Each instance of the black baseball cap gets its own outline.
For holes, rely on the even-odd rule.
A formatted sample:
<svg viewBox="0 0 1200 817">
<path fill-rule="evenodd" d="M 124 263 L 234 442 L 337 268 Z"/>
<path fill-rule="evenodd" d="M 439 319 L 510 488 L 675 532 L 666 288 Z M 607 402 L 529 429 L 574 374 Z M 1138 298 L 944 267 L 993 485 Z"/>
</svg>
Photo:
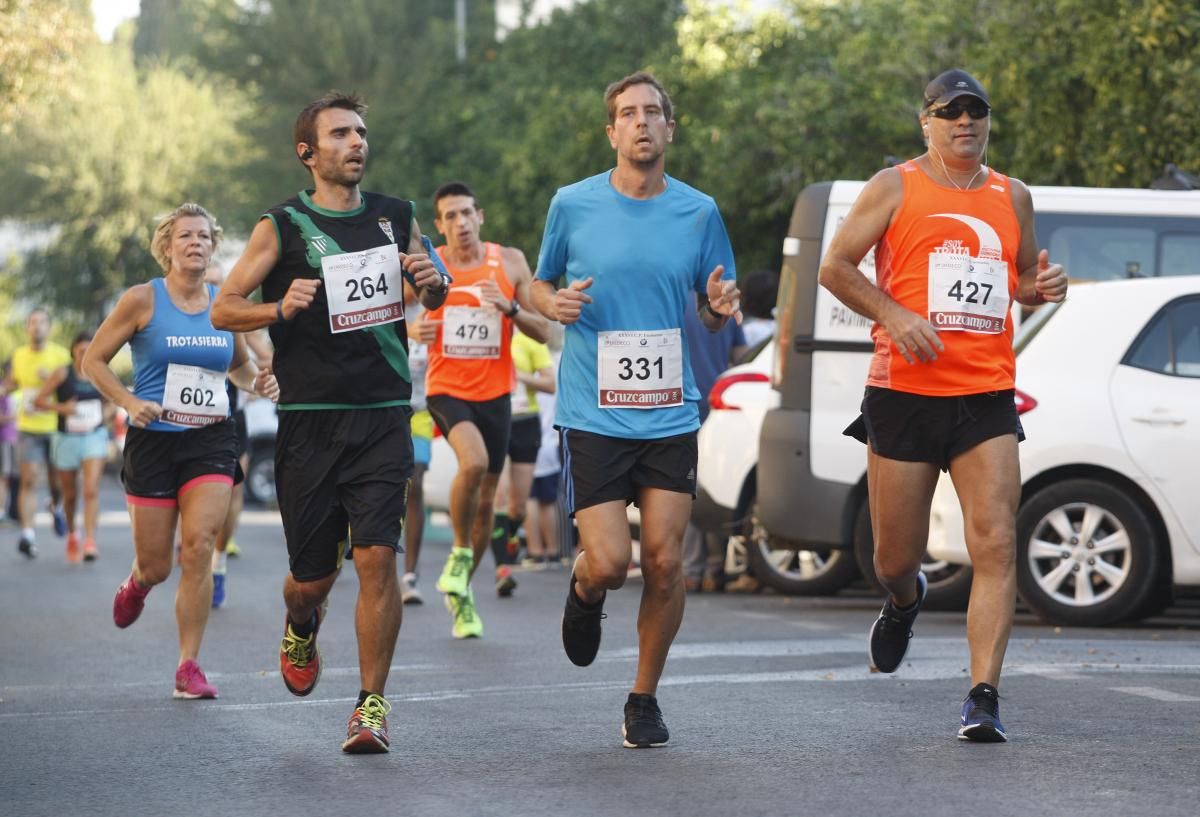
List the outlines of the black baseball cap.
<svg viewBox="0 0 1200 817">
<path fill-rule="evenodd" d="M 960 69 L 950 69 L 938 75 L 925 87 L 922 110 L 927 110 L 936 105 L 943 105 L 963 95 L 975 96 L 990 107 L 990 102 L 986 93 L 980 83 L 968 73 Z"/>
</svg>

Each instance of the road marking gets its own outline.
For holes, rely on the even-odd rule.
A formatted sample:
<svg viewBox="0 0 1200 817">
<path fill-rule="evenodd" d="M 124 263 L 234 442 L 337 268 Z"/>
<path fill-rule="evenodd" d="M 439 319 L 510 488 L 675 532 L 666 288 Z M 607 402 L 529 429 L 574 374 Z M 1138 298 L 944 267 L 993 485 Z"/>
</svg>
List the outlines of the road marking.
<svg viewBox="0 0 1200 817">
<path fill-rule="evenodd" d="M 1111 691 L 1144 697 L 1164 702 L 1200 702 L 1200 697 L 1187 695 L 1153 687 L 1111 687 Z"/>
<path fill-rule="evenodd" d="M 786 625 L 800 629 L 814 631 L 827 631 L 836 629 L 836 625 L 823 622 L 816 622 L 788 617 L 780 613 L 771 613 L 744 611 L 735 611 L 732 615 L 753 620 L 781 621 Z"/>
<path fill-rule="evenodd" d="M 806 682 L 855 682 L 878 683 L 964 679 L 966 671 L 961 662 L 947 659 L 909 660 L 894 676 L 870 672 L 864 661 L 848 665 L 799 670 L 695 674 L 664 677 L 659 686 L 772 684 Z M 544 684 L 522 684 L 398 693 L 387 697 L 392 704 L 437 702 L 485 697 L 523 696 L 538 692 L 559 693 L 628 690 L 629 678 L 620 679 Z M 164 701 L 161 706 L 0 713 L 0 722 L 11 719 L 48 719 L 68 717 L 120 715 L 149 711 L 178 711 L 180 703 Z M 206 703 L 198 707 L 198 711 L 209 712 L 270 710 L 282 707 L 313 706 L 350 703 L 354 698 L 333 698 L 237 703 Z M 1075 665 L 1093 674 L 1120 672 L 1169 672 L 1195 675 L 1200 665 L 1128 666 L 1120 670 L 1095 665 Z M 1200 699 L 1151 687 L 1118 687 L 1112 689 L 1167 702 L 1196 702 Z M 1007 675 L 1043 674 L 1044 665 L 1016 666 L 1006 667 Z M 263 672 L 237 675 L 272 679 L 278 674 Z M 329 668 L 341 675 L 358 669 L 348 668 Z"/>
</svg>

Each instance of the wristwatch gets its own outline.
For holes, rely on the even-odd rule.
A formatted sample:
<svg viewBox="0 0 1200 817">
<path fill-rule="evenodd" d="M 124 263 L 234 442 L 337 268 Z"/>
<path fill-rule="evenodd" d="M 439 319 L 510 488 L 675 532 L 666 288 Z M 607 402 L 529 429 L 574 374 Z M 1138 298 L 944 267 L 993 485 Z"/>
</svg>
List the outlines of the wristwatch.
<svg viewBox="0 0 1200 817">
<path fill-rule="evenodd" d="M 511 319 L 515 319 L 520 310 L 520 305 L 517 300 L 513 299 L 510 303 L 511 303 L 511 307 L 509 311 L 505 313 L 507 317 Z"/>
<path fill-rule="evenodd" d="M 439 271 L 440 281 L 440 286 L 436 289 L 430 289 L 436 294 L 441 294 L 447 292 L 450 286 L 451 278 L 443 272 Z"/>
<path fill-rule="evenodd" d="M 727 316 L 714 310 L 710 301 L 705 301 L 704 307 L 714 318 L 722 320 L 726 318 Z"/>
</svg>

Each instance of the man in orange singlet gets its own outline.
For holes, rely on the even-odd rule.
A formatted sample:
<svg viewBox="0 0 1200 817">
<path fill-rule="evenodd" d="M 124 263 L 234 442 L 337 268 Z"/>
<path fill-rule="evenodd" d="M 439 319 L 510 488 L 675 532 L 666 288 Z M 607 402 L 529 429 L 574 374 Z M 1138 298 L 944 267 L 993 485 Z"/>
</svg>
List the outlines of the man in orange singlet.
<svg viewBox="0 0 1200 817">
<path fill-rule="evenodd" d="M 1024 184 L 984 165 L 990 122 L 990 103 L 981 83 L 962 70 L 948 70 L 927 85 L 918 118 L 929 150 L 918 158 L 880 172 L 868 182 L 834 238 L 820 268 L 820 282 L 851 309 L 874 320 L 875 349 L 860 417 L 845 432 L 867 443 L 869 497 L 877 574 L 890 595 L 870 633 L 870 659 L 878 671 L 894 672 L 902 662 L 927 585 L 919 567 L 927 543 L 930 508 L 940 469 L 949 471 L 960 499 L 975 576 L 966 623 L 973 685 L 963 704 L 959 739 L 998 743 L 1008 739 L 999 719 L 997 686 L 1013 618 L 1016 592 L 1015 518 L 1020 492 L 1018 443 L 1024 436 L 1014 405 L 1015 365 L 1011 300 L 1030 306 L 1065 299 L 1067 274 L 1037 247 L 1031 194 Z M 872 283 L 857 266 L 874 247 L 878 280 Z"/>
<path fill-rule="evenodd" d="M 436 585 L 453 617 L 452 635 L 457 638 L 482 637 L 482 629 L 469 581 L 491 541 L 495 489 L 507 454 L 511 411 L 510 395 L 516 382 L 510 348 L 513 326 L 541 343 L 548 339 L 548 322 L 534 308 L 528 291 L 532 277 L 524 254 L 518 249 L 480 240 L 484 214 L 470 188 L 459 181 L 443 184 L 435 194 L 435 226 L 447 242 L 436 250 L 455 279 L 443 307 L 425 313 L 410 328 L 410 335 L 428 345 L 427 408 L 455 452 L 459 466 L 451 486 L 450 513 L 453 532 L 452 552 Z M 499 566 L 497 579 L 509 593 L 515 584 L 505 567 Z"/>
</svg>

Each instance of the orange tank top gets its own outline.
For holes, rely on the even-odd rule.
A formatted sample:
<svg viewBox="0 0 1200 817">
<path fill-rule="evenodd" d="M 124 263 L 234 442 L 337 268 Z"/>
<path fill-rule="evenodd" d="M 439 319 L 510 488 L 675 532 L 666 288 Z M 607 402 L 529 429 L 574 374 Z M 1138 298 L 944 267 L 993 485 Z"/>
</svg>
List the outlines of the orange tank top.
<svg viewBox="0 0 1200 817">
<path fill-rule="evenodd" d="M 1012 347 L 1013 329 L 1010 307 L 1018 282 L 1016 258 L 1020 242 L 1020 227 L 1011 199 L 1009 178 L 989 169 L 989 176 L 981 188 L 959 191 L 938 185 L 911 159 L 899 167 L 903 184 L 903 200 L 876 251 L 877 285 L 899 304 L 930 320 L 946 348 L 931 362 L 908 364 L 882 326 L 876 323 L 871 330 L 875 348 L 866 385 L 931 396 L 956 396 L 1015 388 L 1015 359 Z"/>
<path fill-rule="evenodd" d="M 510 301 L 515 298 L 515 288 L 505 271 L 500 245 L 486 241 L 483 263 L 473 268 L 465 269 L 452 266 L 444 245 L 436 250 L 454 280 L 443 306 L 428 313 L 427 319 L 441 321 L 436 339 L 428 348 L 427 395 L 445 395 L 476 402 L 491 400 L 511 393 L 516 383 L 511 354 L 512 321 L 491 308 L 482 306 L 479 284 L 488 279 L 495 281 L 504 297 Z"/>
</svg>

